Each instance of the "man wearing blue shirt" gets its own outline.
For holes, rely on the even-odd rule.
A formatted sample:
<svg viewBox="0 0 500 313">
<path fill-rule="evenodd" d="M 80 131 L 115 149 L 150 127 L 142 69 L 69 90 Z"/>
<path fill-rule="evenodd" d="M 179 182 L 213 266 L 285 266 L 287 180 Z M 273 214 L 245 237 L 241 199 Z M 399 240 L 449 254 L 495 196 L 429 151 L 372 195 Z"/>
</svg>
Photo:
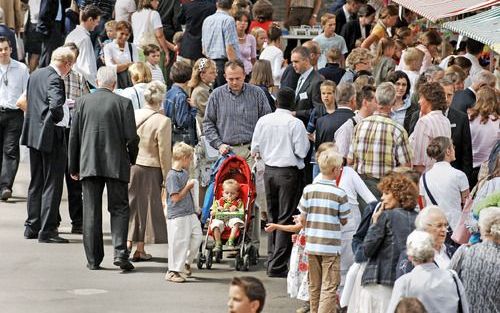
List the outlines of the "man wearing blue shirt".
<svg viewBox="0 0 500 313">
<path fill-rule="evenodd" d="M 224 85 L 226 81 L 224 77 L 224 66 L 227 61 L 233 61 L 239 58 L 239 45 L 235 21 L 229 12 L 232 5 L 232 0 L 218 0 L 216 13 L 206 18 L 202 27 L 202 47 L 203 53 L 206 57 L 215 61 L 217 68 L 217 77 L 214 84 L 214 88 Z"/>
</svg>

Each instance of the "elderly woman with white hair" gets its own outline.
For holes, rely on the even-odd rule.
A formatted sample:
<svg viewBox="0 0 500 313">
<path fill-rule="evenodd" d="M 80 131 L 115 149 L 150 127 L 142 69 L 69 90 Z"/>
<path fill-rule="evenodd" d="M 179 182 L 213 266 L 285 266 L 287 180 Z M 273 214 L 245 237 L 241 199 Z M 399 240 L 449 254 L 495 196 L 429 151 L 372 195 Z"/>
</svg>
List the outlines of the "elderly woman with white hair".
<svg viewBox="0 0 500 313">
<path fill-rule="evenodd" d="M 434 263 L 440 268 L 445 269 L 449 267 L 451 259 L 458 247 L 446 241 L 448 226 L 448 221 L 443 210 L 437 206 L 429 206 L 420 211 L 415 221 L 416 230 L 424 231 L 430 234 L 433 240 L 434 254 Z M 400 261 L 397 268 L 397 278 L 412 271 L 414 267 L 411 261 L 408 257 L 403 257 Z"/>
<path fill-rule="evenodd" d="M 145 242 L 152 243 L 167 243 L 166 223 L 161 200 L 161 188 L 171 166 L 171 122 L 169 118 L 159 112 L 166 90 L 166 86 L 157 80 L 146 85 L 144 92 L 145 103 L 144 108 L 135 110 L 135 117 L 138 137 L 140 137 L 139 150 L 136 163 L 131 169 L 131 176 L 129 186 L 129 195 L 130 213 L 128 239 L 127 246 L 131 251 L 133 241 L 138 245 L 132 257 L 133 262 L 150 260 L 152 256 L 144 251 Z"/>
<path fill-rule="evenodd" d="M 479 216 L 479 227 L 481 234 L 482 242 L 469 247 L 463 246 L 458 250 L 451 261 L 450 267 L 457 272 L 464 285 L 470 304 L 469 311 L 472 313 L 490 313 L 499 312 L 500 308 L 500 292 L 497 290 L 500 285 L 500 207 L 496 206 L 482 209 Z"/>
<path fill-rule="evenodd" d="M 412 272 L 404 275 L 395 281 L 390 303 L 386 313 L 394 313 L 398 303 L 402 297 L 415 297 L 419 299 L 429 313 L 452 313 L 461 312 L 465 313 L 469 312 L 467 298 L 462 283 L 454 271 L 439 268 L 434 261 L 434 257 L 435 249 L 432 235 L 427 232 L 416 230 L 411 233 L 407 239 L 407 253 L 415 267 Z"/>
</svg>

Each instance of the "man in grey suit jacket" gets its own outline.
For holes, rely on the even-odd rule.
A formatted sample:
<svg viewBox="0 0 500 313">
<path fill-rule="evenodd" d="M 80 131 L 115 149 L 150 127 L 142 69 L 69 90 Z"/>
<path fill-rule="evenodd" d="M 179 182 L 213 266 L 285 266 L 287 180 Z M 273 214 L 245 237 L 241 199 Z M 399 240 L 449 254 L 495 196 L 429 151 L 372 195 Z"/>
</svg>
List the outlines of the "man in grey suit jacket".
<svg viewBox="0 0 500 313">
<path fill-rule="evenodd" d="M 311 63 L 311 51 L 302 45 L 301 47 L 296 47 L 292 52 L 291 59 L 293 67 L 296 73 L 300 75 L 295 92 L 295 109 L 293 114 L 303 122 L 305 127 L 307 126 L 312 110 L 317 106 L 322 106 L 320 87 L 323 77 L 316 71 Z M 313 148 L 313 143 L 311 142 L 311 147 L 304 161 L 305 162 L 304 175 L 304 183 L 308 184 L 312 182 L 312 168 L 311 159 Z"/>
<path fill-rule="evenodd" d="M 53 53 L 50 65 L 44 68 L 39 69 L 32 73 L 27 85 L 27 110 L 24 122 L 21 143 L 30 149 L 30 161 L 31 179 L 28 191 L 27 207 L 28 217 L 25 223 L 26 228 L 24 235 L 26 239 L 33 239 L 38 238 L 39 242 L 54 243 L 67 243 L 67 240 L 58 236 L 58 213 L 63 187 L 63 181 L 67 157 L 64 133 L 64 125 L 58 124 L 65 117 L 63 106 L 66 100 L 64 83 L 62 78 L 68 74 L 75 60 L 75 56 L 69 48 L 58 48 Z"/>
<path fill-rule="evenodd" d="M 69 142 L 69 171 L 73 179 L 80 179 L 82 183 L 83 197 L 83 242 L 88 263 L 87 267 L 92 270 L 99 269 L 104 256 L 102 228 L 102 193 L 106 184 L 108 197 L 108 210 L 111 215 L 111 226 L 112 240 L 114 247 L 114 264 L 124 270 L 131 270 L 135 267 L 128 261 L 129 253 L 126 245 L 128 230 L 129 213 L 128 190 L 128 185 L 130 174 L 130 166 L 134 164 L 137 157 L 139 138 L 136 132 L 136 126 L 132 102 L 128 99 L 113 93 L 116 82 L 116 72 L 114 68 L 108 67 L 101 67 L 97 73 L 97 84 L 99 88 L 93 93 L 82 96 L 77 101 L 71 128 Z"/>
</svg>

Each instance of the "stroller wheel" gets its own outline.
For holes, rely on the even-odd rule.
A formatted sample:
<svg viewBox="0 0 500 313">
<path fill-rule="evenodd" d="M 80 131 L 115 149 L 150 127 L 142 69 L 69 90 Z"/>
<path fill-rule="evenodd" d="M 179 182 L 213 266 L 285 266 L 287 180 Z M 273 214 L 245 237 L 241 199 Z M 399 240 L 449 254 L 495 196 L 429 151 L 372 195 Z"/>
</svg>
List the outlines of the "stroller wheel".
<svg viewBox="0 0 500 313">
<path fill-rule="evenodd" d="M 242 270 L 242 259 L 239 254 L 237 255 L 236 256 L 234 260 L 235 264 L 235 269 L 238 271 Z"/>
<path fill-rule="evenodd" d="M 247 254 L 243 256 L 242 265 L 241 270 L 243 271 L 247 271 L 249 270 L 250 260 L 249 255 Z"/>
<path fill-rule="evenodd" d="M 206 266 L 207 269 L 211 269 L 213 260 L 213 252 L 210 248 L 207 253 Z"/>
<path fill-rule="evenodd" d="M 206 259 L 204 255 L 200 252 L 198 254 L 197 268 L 200 269 L 202 269 L 204 262 L 205 264 Z"/>
<path fill-rule="evenodd" d="M 252 245 L 250 245 L 247 250 L 247 253 L 249 257 L 249 264 L 252 265 L 257 265 L 258 263 L 258 258 L 257 249 Z"/>
<path fill-rule="evenodd" d="M 223 252 L 221 251 L 219 251 L 215 253 L 215 263 L 220 263 L 222 259 L 223 255 Z"/>
</svg>

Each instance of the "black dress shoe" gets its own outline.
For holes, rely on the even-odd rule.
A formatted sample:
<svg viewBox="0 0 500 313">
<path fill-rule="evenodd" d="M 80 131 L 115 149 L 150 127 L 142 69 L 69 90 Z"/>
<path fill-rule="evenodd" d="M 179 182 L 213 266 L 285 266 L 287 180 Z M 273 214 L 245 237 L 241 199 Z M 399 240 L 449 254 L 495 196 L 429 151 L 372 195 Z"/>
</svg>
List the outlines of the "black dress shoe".
<svg viewBox="0 0 500 313">
<path fill-rule="evenodd" d="M 69 243 L 69 240 L 66 239 L 56 235 L 54 236 L 44 238 L 40 238 L 37 240 L 41 243 Z"/>
<path fill-rule="evenodd" d="M 12 190 L 8 188 L 3 188 L 1 192 L 0 197 L 1 200 L 6 201 L 12 196 Z"/>
<path fill-rule="evenodd" d="M 72 234 L 83 234 L 82 226 L 77 225 L 73 225 L 71 231 Z"/>
<path fill-rule="evenodd" d="M 130 271 L 134 269 L 135 268 L 131 262 L 126 259 L 119 258 L 115 258 L 113 264 L 116 266 L 121 267 L 119 268 L 125 271 Z"/>
<path fill-rule="evenodd" d="M 27 239 L 37 239 L 38 237 L 38 232 L 36 232 L 31 229 L 27 227 L 25 230 L 24 234 L 24 238 Z"/>
<path fill-rule="evenodd" d="M 87 264 L 87 268 L 90 270 L 99 270 L 103 268 L 99 265 L 95 265 Z"/>
</svg>

